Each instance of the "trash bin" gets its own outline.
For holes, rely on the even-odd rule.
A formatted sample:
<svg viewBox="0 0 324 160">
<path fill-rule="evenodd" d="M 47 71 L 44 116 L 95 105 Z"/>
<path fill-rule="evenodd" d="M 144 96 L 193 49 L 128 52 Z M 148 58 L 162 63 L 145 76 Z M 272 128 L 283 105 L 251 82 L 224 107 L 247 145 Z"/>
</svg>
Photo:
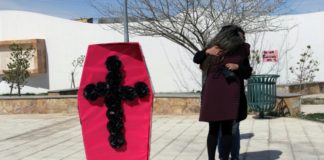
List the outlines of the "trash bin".
<svg viewBox="0 0 324 160">
<path fill-rule="evenodd" d="M 248 79 L 247 88 L 247 102 L 249 107 L 252 111 L 259 112 L 259 114 L 260 118 L 264 118 L 264 112 L 268 112 L 273 110 L 276 104 L 276 82 L 279 75 L 269 74 L 266 74 L 262 75 L 253 75 Z"/>
</svg>

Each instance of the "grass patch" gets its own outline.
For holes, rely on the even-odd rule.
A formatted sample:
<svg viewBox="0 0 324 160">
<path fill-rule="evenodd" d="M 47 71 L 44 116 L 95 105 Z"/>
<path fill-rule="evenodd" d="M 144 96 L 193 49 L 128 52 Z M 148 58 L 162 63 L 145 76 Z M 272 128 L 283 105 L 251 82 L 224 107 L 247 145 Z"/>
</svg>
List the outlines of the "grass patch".
<svg viewBox="0 0 324 160">
<path fill-rule="evenodd" d="M 324 113 L 313 113 L 311 114 L 302 114 L 300 117 L 300 118 L 310 120 L 324 123 Z"/>
</svg>

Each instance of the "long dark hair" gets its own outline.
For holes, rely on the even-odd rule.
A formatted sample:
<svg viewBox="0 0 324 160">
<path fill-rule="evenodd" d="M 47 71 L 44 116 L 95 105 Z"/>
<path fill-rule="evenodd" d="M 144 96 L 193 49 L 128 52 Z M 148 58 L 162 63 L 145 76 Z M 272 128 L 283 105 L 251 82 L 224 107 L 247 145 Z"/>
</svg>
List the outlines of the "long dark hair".
<svg viewBox="0 0 324 160">
<path fill-rule="evenodd" d="M 220 31 L 215 37 L 211 39 L 206 48 L 210 48 L 214 46 L 218 46 L 222 51 L 221 56 L 216 56 L 208 55 L 207 57 L 201 65 L 201 69 L 204 71 L 208 71 L 209 67 L 221 62 L 224 57 L 225 56 L 234 52 L 240 48 L 243 44 L 245 40 L 244 36 L 243 38 L 242 38 L 239 33 L 243 33 L 243 37 L 245 33 L 242 28 L 236 25 L 227 25 L 222 27 Z"/>
<path fill-rule="evenodd" d="M 236 25 L 225 25 L 227 26 L 223 26 L 218 34 L 213 38 L 212 38 L 210 42 L 208 43 L 207 48 L 209 48 L 213 46 L 217 46 L 221 49 L 222 49 L 223 54 L 229 54 L 237 50 L 244 42 L 244 38 L 242 39 L 243 38 L 239 35 L 240 31 L 244 36 L 245 33 L 242 28 Z"/>
</svg>

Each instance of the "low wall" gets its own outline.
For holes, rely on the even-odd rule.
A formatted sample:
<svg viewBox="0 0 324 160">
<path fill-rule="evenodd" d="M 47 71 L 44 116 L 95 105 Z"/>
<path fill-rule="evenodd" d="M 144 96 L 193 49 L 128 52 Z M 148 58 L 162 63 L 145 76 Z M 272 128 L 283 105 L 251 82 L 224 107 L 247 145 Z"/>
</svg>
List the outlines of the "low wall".
<svg viewBox="0 0 324 160">
<path fill-rule="evenodd" d="M 52 90 L 48 91 L 48 95 L 50 96 L 65 95 L 77 95 L 78 89 L 79 88 L 74 88 L 72 89 L 68 89 L 56 90 Z"/>
<path fill-rule="evenodd" d="M 169 93 L 166 93 L 162 94 L 156 94 L 154 100 L 154 104 L 153 113 L 156 114 L 192 114 L 199 113 L 200 109 L 200 94 L 181 94 Z"/>
<path fill-rule="evenodd" d="M 47 96 L 33 96 L 11 97 L 0 96 L 0 114 L 16 114 L 39 113 L 77 113 L 77 95 L 61 95 L 64 94 L 69 94 L 72 92 L 76 93 L 76 90 L 68 90 L 63 93 L 56 91 L 54 91 Z M 155 94 L 153 112 L 155 114 L 195 114 L 199 113 L 200 109 L 200 93 L 163 93 Z M 318 83 L 311 83 L 305 84 L 306 88 L 308 87 L 310 88 L 304 90 L 306 93 L 306 90 L 308 94 L 320 93 L 324 93 L 324 82 Z M 287 85 L 277 85 L 277 92 L 288 93 L 298 93 L 299 85 L 295 84 L 291 84 Z M 290 98 L 286 101 L 288 106 L 296 106 L 297 103 L 299 107 L 290 108 L 292 114 L 297 114 L 300 110 L 300 100 L 296 98 Z"/>
<path fill-rule="evenodd" d="M 43 114 L 44 113 L 76 113 L 77 111 L 77 104 L 76 95 L 70 95 L 66 96 L 60 95 L 62 96 L 33 96 L 11 97 L 0 97 L 0 114 L 22 114 L 39 113 Z"/>
<path fill-rule="evenodd" d="M 295 84 L 291 84 L 277 85 L 277 91 L 287 93 L 301 93 L 306 95 L 311 94 L 317 94 L 324 93 L 324 82 L 308 82 L 310 83 Z"/>
<path fill-rule="evenodd" d="M 60 95 L 58 96 L 33 96 L 11 97 L 0 97 L 0 114 L 25 114 L 38 113 L 42 114 L 49 113 L 77 113 L 77 95 Z M 200 108 L 200 99 L 199 94 L 182 94 L 167 93 L 163 94 L 156 94 L 154 100 L 153 114 L 189 114 L 198 113 Z"/>
</svg>

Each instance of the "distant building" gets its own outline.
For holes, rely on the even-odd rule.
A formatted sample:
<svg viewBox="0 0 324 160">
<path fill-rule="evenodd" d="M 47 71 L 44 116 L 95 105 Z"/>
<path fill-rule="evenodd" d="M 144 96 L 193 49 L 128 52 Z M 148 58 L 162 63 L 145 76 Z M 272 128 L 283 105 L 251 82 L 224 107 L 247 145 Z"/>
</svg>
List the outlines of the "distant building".
<svg viewBox="0 0 324 160">
<path fill-rule="evenodd" d="M 123 23 L 124 19 L 123 17 L 100 17 L 102 18 L 98 18 L 98 23 L 101 24 L 117 23 Z M 128 17 L 128 22 L 136 22 L 140 20 L 141 19 L 139 19 L 135 17 Z"/>
<path fill-rule="evenodd" d="M 80 18 L 78 19 L 74 19 L 77 21 L 87 23 L 93 23 L 94 22 L 94 18 Z"/>
</svg>

